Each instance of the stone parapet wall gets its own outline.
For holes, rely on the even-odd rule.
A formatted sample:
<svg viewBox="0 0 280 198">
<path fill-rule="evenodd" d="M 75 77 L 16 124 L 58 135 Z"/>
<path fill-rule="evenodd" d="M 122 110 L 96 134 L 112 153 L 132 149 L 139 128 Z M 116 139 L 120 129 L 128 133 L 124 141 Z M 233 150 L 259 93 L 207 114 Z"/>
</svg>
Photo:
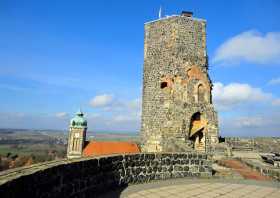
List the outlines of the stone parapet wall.
<svg viewBox="0 0 280 198">
<path fill-rule="evenodd" d="M 9 197 L 9 198 L 16 197 L 94 197 L 114 188 L 119 189 L 125 188 L 129 184 L 145 183 L 154 180 L 160 180 L 185 177 L 212 177 L 212 162 L 206 154 L 190 153 L 140 153 L 142 154 L 118 155 L 87 158 L 83 158 L 72 160 L 64 160 L 38 164 L 28 167 L 5 171 L 0 173 L 0 198 Z"/>
</svg>

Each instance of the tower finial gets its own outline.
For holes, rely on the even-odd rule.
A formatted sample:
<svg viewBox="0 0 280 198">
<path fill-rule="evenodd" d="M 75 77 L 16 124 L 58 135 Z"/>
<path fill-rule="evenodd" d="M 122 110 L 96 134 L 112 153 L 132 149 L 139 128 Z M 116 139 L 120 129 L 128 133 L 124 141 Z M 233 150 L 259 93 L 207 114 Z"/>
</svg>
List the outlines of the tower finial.
<svg viewBox="0 0 280 198">
<path fill-rule="evenodd" d="M 160 6 L 159 13 L 159 19 L 162 18 L 162 6 Z"/>
</svg>

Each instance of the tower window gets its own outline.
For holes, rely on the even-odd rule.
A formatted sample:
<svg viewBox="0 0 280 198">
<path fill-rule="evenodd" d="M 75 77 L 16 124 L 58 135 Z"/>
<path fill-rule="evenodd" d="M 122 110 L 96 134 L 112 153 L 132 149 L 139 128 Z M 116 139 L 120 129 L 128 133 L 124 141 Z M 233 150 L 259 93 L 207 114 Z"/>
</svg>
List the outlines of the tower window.
<svg viewBox="0 0 280 198">
<path fill-rule="evenodd" d="M 167 87 L 168 83 L 167 85 L 167 82 L 161 82 L 161 85 L 160 86 L 162 90 L 164 88 Z"/>
<path fill-rule="evenodd" d="M 204 102 L 205 100 L 205 90 L 202 84 L 201 83 L 198 87 L 198 102 Z"/>
</svg>

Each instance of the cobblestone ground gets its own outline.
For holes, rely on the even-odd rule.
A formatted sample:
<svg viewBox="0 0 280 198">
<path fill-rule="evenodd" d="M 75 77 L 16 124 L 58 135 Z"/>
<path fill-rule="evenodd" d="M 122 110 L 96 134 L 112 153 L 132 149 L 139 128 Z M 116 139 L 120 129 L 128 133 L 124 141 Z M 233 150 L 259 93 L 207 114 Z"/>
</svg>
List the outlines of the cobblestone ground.
<svg viewBox="0 0 280 198">
<path fill-rule="evenodd" d="M 238 197 L 247 198 L 280 198 L 280 184 L 264 182 L 265 183 L 256 183 L 248 181 L 242 181 L 242 183 L 235 183 L 239 181 L 228 182 L 207 180 L 197 181 L 188 180 L 184 181 L 174 181 L 170 180 L 170 181 L 161 182 L 152 184 L 144 184 L 140 185 L 130 186 L 121 193 L 120 192 L 120 197 L 135 198 L 171 198 L 175 197 L 182 198 L 194 197 L 201 198 L 212 198 L 216 197 L 221 198 L 240 198 Z"/>
</svg>

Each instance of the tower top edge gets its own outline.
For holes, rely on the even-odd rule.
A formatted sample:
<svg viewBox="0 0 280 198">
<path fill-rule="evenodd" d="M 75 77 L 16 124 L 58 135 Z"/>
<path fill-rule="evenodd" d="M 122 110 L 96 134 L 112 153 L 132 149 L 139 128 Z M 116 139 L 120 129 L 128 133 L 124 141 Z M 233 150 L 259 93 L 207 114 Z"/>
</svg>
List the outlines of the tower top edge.
<svg viewBox="0 0 280 198">
<path fill-rule="evenodd" d="M 193 17 L 188 17 L 180 15 L 167 15 L 167 16 L 154 20 L 143 23 L 146 25 L 157 22 L 173 18 L 180 18 L 178 17 L 184 18 L 188 18 L 195 21 L 208 22 L 204 19 Z"/>
</svg>

